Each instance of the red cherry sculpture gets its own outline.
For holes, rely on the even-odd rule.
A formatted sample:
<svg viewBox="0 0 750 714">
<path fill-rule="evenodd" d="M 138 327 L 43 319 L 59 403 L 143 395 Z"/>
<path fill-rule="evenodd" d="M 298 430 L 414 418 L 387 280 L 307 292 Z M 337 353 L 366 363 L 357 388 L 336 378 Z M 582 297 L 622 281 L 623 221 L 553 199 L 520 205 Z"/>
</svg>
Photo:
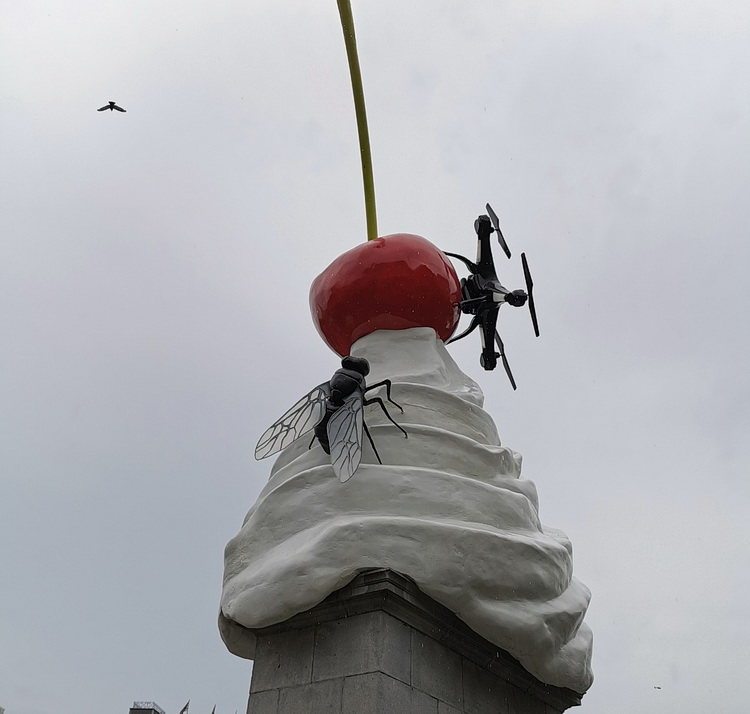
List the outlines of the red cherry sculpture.
<svg viewBox="0 0 750 714">
<path fill-rule="evenodd" d="M 460 317 L 459 303 L 461 299 L 460 283 L 452 264 L 438 248 L 421 236 L 399 233 L 375 239 L 358 245 L 337 258 L 313 282 L 310 292 L 310 305 L 314 323 L 323 340 L 340 356 L 349 355 L 352 344 L 362 337 L 376 330 L 397 330 L 415 327 L 432 327 L 440 339 L 447 340 L 454 332 Z"/>
</svg>

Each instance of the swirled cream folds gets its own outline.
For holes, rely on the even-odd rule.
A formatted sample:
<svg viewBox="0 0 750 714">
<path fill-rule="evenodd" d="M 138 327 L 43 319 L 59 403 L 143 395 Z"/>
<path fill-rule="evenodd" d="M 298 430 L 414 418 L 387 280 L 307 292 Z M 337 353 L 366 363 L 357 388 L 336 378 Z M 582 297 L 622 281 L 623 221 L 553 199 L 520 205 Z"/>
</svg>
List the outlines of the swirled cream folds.
<svg viewBox="0 0 750 714">
<path fill-rule="evenodd" d="M 408 439 L 389 423 L 376 404 L 365 408 L 365 419 L 383 463 L 379 463 L 365 438 L 362 462 L 352 479 L 342 484 L 333 472 L 329 457 L 317 444 L 310 448 L 310 433 L 282 451 L 265 486 L 237 535 L 227 544 L 220 619 L 254 629 L 280 622 L 312 607 L 364 570 L 386 567 L 412 578 L 423 592 L 448 608 L 477 633 L 511 654 L 540 681 L 584 693 L 591 685 L 591 631 L 583 622 L 591 592 L 572 575 L 572 545 L 563 533 L 540 524 L 535 484 L 520 477 L 521 456 L 501 444 L 493 420 L 482 408 L 483 396 L 477 384 L 461 372 L 431 328 L 416 328 L 399 331 L 377 331 L 357 341 L 351 354 L 367 358 L 372 368 L 367 383 L 392 379 L 392 396 L 405 413 L 389 405 L 393 417 L 408 431 Z M 225 640 L 234 653 L 253 658 L 253 644 L 246 641 L 241 652 Z M 368 394 L 385 395 L 382 388 Z"/>
</svg>

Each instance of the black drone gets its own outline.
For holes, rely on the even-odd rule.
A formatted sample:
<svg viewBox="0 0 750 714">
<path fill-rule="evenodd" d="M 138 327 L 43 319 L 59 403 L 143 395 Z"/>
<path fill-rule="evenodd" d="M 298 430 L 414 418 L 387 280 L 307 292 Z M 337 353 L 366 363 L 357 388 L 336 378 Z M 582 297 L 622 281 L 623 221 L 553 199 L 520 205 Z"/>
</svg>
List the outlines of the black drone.
<svg viewBox="0 0 750 714">
<path fill-rule="evenodd" d="M 499 310 L 504 302 L 517 308 L 528 304 L 535 333 L 538 338 L 539 330 L 532 292 L 533 284 L 525 254 L 521 253 L 521 258 L 527 291 L 519 290 L 509 291 L 498 281 L 490 241 L 490 234 L 496 232 L 499 243 L 508 258 L 512 256 L 500 229 L 498 217 L 488 203 L 486 208 L 489 215 L 480 215 L 476 220 L 474 226 L 478 237 L 477 262 L 475 263 L 460 255 L 446 252 L 445 254 L 462 261 L 469 269 L 470 276 L 461 280 L 462 299 L 459 305 L 462 312 L 473 316 L 470 326 L 461 334 L 451 339 L 449 343 L 463 338 L 481 326 L 482 351 L 480 357 L 480 364 L 486 370 L 493 370 L 497 364 L 497 358 L 500 357 L 514 391 L 516 384 L 506 357 L 503 342 L 496 328 Z"/>
<path fill-rule="evenodd" d="M 314 434 L 310 449 L 316 437 L 325 452 L 330 455 L 333 469 L 341 482 L 347 481 L 356 471 L 361 461 L 362 451 L 362 432 L 366 434 L 379 463 L 383 464 L 364 420 L 363 407 L 370 404 L 378 404 L 387 418 L 407 437 L 406 431 L 392 419 L 380 397 L 365 398 L 365 393 L 380 386 L 385 386 L 387 400 L 403 412 L 402 407 L 391 399 L 391 381 L 387 379 L 367 387 L 364 380 L 370 369 L 368 361 L 363 358 L 348 356 L 342 359 L 342 367 L 335 372 L 330 381 L 320 384 L 297 402 L 271 426 L 261 436 L 255 450 L 255 458 L 260 460 L 281 451 L 297 439 L 312 430 Z"/>
<path fill-rule="evenodd" d="M 107 105 L 96 110 L 100 112 L 107 110 L 113 111 L 114 110 L 125 113 L 127 110 L 120 107 L 113 101 L 109 101 Z"/>
</svg>

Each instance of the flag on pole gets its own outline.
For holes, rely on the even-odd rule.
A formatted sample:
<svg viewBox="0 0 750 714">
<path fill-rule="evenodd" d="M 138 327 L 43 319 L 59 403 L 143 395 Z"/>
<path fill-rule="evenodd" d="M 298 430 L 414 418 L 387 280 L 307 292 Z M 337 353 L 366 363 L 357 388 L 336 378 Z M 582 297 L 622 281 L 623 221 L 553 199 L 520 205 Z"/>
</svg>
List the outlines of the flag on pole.
<svg viewBox="0 0 750 714">
<path fill-rule="evenodd" d="M 188 712 L 190 700 L 189 699 L 180 712 L 180 714 L 188 714 Z"/>
</svg>

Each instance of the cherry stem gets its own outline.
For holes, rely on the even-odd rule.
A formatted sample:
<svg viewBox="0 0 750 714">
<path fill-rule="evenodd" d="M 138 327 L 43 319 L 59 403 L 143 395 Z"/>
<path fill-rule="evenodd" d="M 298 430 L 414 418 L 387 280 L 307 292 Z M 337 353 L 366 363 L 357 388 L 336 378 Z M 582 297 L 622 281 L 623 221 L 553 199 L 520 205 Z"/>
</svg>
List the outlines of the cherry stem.
<svg viewBox="0 0 750 714">
<path fill-rule="evenodd" d="M 363 89 L 356 44 L 356 40 L 350 0 L 337 0 L 338 7 L 343 31 L 349 67 L 354 100 L 359 140 L 364 189 L 368 241 L 378 238 L 377 227 L 374 184 L 372 169 L 372 163 Z"/>
</svg>

